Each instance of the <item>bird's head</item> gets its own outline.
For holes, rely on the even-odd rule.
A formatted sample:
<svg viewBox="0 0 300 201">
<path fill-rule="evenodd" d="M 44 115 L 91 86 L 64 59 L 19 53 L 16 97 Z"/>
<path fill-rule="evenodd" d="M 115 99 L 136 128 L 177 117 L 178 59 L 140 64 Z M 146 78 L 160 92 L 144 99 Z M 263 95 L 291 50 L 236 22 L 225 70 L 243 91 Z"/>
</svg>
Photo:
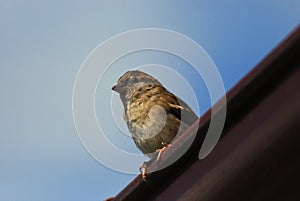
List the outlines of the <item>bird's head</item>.
<svg viewBox="0 0 300 201">
<path fill-rule="evenodd" d="M 143 72 L 136 70 L 132 71 L 128 71 L 118 79 L 117 84 L 112 87 L 112 91 L 113 90 L 119 93 L 121 98 L 123 102 L 123 104 L 127 102 L 130 98 L 132 94 L 135 90 L 137 90 L 142 87 L 150 84 L 161 85 L 161 83 L 157 80 L 151 76 Z"/>
</svg>

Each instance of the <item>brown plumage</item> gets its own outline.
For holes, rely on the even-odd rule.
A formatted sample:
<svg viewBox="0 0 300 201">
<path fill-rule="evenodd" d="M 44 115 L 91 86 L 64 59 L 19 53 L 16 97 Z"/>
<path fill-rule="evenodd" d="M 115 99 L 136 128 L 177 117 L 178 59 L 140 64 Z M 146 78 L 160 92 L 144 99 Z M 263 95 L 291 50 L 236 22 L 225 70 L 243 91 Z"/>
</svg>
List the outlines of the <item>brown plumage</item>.
<svg viewBox="0 0 300 201">
<path fill-rule="evenodd" d="M 129 71 L 119 78 L 118 82 L 112 89 L 119 93 L 124 107 L 124 120 L 126 121 L 128 128 L 137 147 L 146 155 L 151 158 L 153 157 L 157 149 L 161 149 L 163 147 L 163 143 L 170 144 L 175 138 L 181 134 L 193 123 L 199 118 L 196 115 L 187 104 L 164 88 L 160 82 L 148 74 L 136 70 L 134 71 Z"/>
</svg>

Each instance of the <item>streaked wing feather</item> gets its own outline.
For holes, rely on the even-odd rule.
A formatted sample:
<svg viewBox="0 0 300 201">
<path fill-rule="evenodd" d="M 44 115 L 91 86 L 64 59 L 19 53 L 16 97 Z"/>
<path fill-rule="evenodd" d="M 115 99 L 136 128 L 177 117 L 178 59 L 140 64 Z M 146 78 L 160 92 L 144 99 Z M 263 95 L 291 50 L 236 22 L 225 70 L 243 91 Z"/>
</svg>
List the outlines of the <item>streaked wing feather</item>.
<svg viewBox="0 0 300 201">
<path fill-rule="evenodd" d="M 189 106 L 182 100 L 178 97 L 177 97 L 168 91 L 168 95 L 171 100 L 173 100 L 174 103 L 170 103 L 169 106 L 168 111 L 174 115 L 184 123 L 188 125 L 189 126 L 193 124 L 198 118 L 197 116 Z"/>
</svg>

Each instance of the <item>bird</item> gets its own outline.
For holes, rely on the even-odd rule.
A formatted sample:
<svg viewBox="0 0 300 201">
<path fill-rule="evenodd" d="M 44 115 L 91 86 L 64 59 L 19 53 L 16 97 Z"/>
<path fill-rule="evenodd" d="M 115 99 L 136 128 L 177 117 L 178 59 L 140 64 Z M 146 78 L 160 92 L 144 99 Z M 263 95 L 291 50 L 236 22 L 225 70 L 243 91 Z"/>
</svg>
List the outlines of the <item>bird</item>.
<svg viewBox="0 0 300 201">
<path fill-rule="evenodd" d="M 123 117 L 134 142 L 138 149 L 145 155 L 152 160 L 156 158 L 159 160 L 164 150 L 179 136 L 199 118 L 190 107 L 182 100 L 169 91 L 156 79 L 147 73 L 137 70 L 132 70 L 126 72 L 118 79 L 116 85 L 112 86 L 112 90 L 118 93 L 124 108 Z M 147 166 L 145 161 L 140 168 L 143 178 L 145 178 L 147 173 Z"/>
</svg>

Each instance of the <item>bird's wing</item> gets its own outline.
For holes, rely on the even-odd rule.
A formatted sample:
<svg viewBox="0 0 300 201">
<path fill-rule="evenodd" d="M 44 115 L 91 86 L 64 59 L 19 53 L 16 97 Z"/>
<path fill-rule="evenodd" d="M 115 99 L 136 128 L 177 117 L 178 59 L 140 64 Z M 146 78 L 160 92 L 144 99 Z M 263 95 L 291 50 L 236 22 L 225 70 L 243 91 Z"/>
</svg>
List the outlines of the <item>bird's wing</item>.
<svg viewBox="0 0 300 201">
<path fill-rule="evenodd" d="M 182 107 L 181 112 L 181 121 L 182 121 L 188 125 L 190 126 L 191 125 L 199 118 L 194 112 L 187 104 L 188 103 L 186 103 L 178 97 L 176 97 L 178 101 L 180 106 Z"/>
<path fill-rule="evenodd" d="M 178 97 L 169 92 L 167 92 L 168 99 L 170 100 L 169 102 L 169 106 L 167 110 L 177 118 L 181 120 L 181 121 L 189 126 L 193 124 L 198 118 L 197 116 L 189 106 L 182 100 Z"/>
</svg>

